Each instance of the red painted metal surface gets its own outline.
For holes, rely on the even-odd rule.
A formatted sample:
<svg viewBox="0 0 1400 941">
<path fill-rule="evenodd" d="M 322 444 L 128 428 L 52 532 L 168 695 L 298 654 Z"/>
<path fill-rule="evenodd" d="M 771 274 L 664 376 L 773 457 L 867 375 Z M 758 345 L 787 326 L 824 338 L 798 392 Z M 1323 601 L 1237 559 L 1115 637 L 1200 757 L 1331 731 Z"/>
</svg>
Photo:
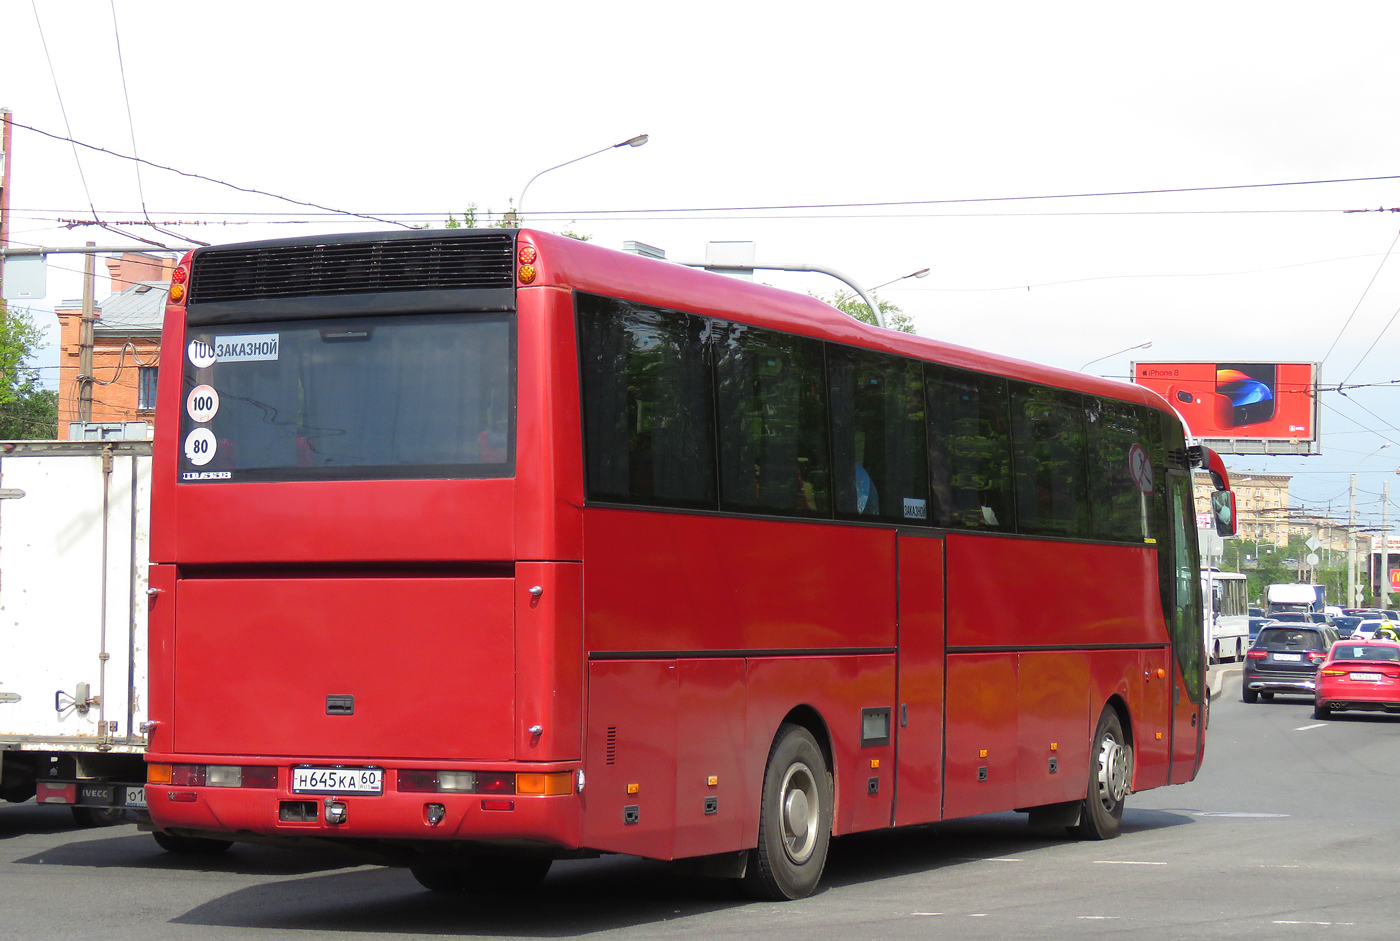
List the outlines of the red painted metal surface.
<svg viewBox="0 0 1400 941">
<path fill-rule="evenodd" d="M 747 691 L 747 662 L 738 658 L 677 660 L 679 704 L 677 723 L 675 830 L 674 856 L 678 858 L 739 850 L 748 847 L 749 822 L 753 819 L 754 797 L 745 787 Z M 713 798 L 714 811 L 709 812 L 706 801 Z"/>
<path fill-rule="evenodd" d="M 1082 799 L 1086 794 L 1089 777 L 1091 741 L 1095 723 L 1106 699 L 1099 696 L 1090 684 L 1091 654 L 1079 652 L 1060 651 L 1020 653 L 1017 668 L 1018 734 L 1016 770 L 1016 806 L 1025 807 Z M 1135 652 L 1128 657 L 1136 662 Z M 1117 660 L 1124 656 L 1115 652 Z"/>
<path fill-rule="evenodd" d="M 897 761 L 898 787 L 894 823 L 904 825 L 936 821 L 942 816 L 943 743 L 944 601 L 944 540 L 921 537 L 899 538 L 899 634 L 897 707 L 893 724 L 898 746 Z"/>
<path fill-rule="evenodd" d="M 1169 640 L 1157 588 L 1157 560 L 1154 548 L 950 533 L 948 537 L 948 646 L 957 647 L 1088 646 L 1102 644 L 1166 644 Z"/>
<path fill-rule="evenodd" d="M 1138 691 L 1130 696 L 1129 705 L 1133 721 L 1133 738 L 1135 763 L 1133 789 L 1140 791 L 1167 784 L 1170 765 L 1170 687 L 1173 674 L 1171 670 L 1171 651 L 1167 649 L 1141 651 L 1140 657 L 1141 682 L 1132 684 Z"/>
<path fill-rule="evenodd" d="M 895 647 L 895 577 L 893 529 L 594 508 L 584 512 L 585 643 L 589 651 L 739 651 Z"/>
<path fill-rule="evenodd" d="M 517 564 L 513 593 L 515 604 L 515 758 L 524 761 L 555 761 L 582 758 L 582 713 L 584 674 L 584 657 L 582 639 L 582 614 L 581 567 L 576 563 L 521 562 Z"/>
<path fill-rule="evenodd" d="M 1170 784 L 1186 783 L 1194 779 L 1202 746 L 1201 735 L 1204 717 L 1204 704 L 1191 701 L 1178 665 L 1173 657 L 1173 673 L 1174 680 L 1172 722 L 1172 756 L 1170 776 Z"/>
<path fill-rule="evenodd" d="M 147 695 L 147 716 L 152 725 L 147 739 L 149 751 L 166 751 L 174 749 L 174 676 L 175 634 L 178 584 L 175 565 L 152 564 L 148 569 L 147 622 L 148 666 Z"/>
<path fill-rule="evenodd" d="M 174 747 L 181 751 L 314 756 L 330 759 L 419 758 L 512 758 L 515 701 L 512 579 L 403 578 L 182 580 L 177 595 L 178 640 L 174 658 Z M 328 715 L 327 695 L 354 695 L 354 715 Z"/>
<path fill-rule="evenodd" d="M 1012 652 L 992 654 L 950 654 L 947 659 L 946 718 L 946 756 L 943 816 L 949 818 L 1006 810 L 1019 806 L 1017 786 L 1018 744 L 1017 653 Z"/>
</svg>

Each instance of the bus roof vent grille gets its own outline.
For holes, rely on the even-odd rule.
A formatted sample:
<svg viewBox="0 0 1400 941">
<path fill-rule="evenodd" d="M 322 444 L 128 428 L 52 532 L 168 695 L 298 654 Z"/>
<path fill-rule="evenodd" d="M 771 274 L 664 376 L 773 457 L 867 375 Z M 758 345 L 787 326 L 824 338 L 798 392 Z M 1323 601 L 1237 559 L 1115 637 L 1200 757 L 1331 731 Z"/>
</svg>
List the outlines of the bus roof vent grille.
<svg viewBox="0 0 1400 941">
<path fill-rule="evenodd" d="M 458 237 L 410 238 L 206 250 L 195 256 L 191 279 L 190 303 L 430 290 L 509 288 L 514 286 L 513 235 L 505 232 Z"/>
</svg>

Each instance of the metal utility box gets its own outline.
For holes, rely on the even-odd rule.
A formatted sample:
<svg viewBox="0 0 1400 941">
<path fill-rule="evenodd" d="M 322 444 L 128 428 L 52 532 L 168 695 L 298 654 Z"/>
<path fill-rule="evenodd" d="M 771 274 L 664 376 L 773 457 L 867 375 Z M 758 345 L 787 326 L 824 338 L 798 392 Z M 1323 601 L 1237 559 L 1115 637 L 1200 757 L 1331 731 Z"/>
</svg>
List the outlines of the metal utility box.
<svg viewBox="0 0 1400 941">
<path fill-rule="evenodd" d="M 96 823 L 101 812 L 113 818 L 128 809 L 143 809 L 147 663 L 146 628 L 151 445 L 144 441 L 0 441 L 0 758 L 0 797 L 15 802 L 37 795 L 40 802 L 73 804 L 80 821 Z"/>
</svg>

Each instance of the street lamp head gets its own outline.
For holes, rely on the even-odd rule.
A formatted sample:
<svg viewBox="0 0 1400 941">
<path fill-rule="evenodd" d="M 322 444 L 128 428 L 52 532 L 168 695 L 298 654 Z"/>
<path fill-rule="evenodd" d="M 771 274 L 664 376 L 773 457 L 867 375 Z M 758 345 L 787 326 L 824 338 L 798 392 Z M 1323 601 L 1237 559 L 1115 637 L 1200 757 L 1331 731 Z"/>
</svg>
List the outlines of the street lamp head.
<svg viewBox="0 0 1400 941">
<path fill-rule="evenodd" d="M 649 134 L 641 134 L 617 144 L 613 145 L 614 149 L 624 146 L 639 147 L 647 143 L 649 139 Z"/>
<path fill-rule="evenodd" d="M 931 269 L 927 267 L 915 272 L 910 276 L 919 280 L 926 277 L 930 274 Z"/>
</svg>

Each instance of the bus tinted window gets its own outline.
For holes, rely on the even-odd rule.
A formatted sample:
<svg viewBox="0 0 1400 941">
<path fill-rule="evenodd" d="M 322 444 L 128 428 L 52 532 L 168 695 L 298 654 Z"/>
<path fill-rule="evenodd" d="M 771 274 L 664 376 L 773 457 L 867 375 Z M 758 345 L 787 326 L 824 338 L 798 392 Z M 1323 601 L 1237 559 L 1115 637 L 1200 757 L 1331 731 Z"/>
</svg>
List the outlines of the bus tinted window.
<svg viewBox="0 0 1400 941">
<path fill-rule="evenodd" d="M 191 481 L 433 478 L 511 476 L 514 458 L 514 360 L 512 319 L 495 313 L 260 322 L 191 330 L 185 363 L 179 480 Z"/>
<path fill-rule="evenodd" d="M 1010 466 L 1009 410 L 1005 380 L 926 363 L 925 372 L 931 491 L 930 519 L 940 525 L 965 528 L 1010 530 L 1014 525 Z"/>
<path fill-rule="evenodd" d="M 822 342 L 741 325 L 716 321 L 714 356 L 718 426 L 720 430 L 720 486 L 722 509 L 830 516 L 826 394 Z"/>
<path fill-rule="evenodd" d="M 1142 420 L 1141 410 L 1125 403 L 1096 398 L 1088 398 L 1085 411 L 1088 437 L 1089 483 L 1093 536 L 1100 538 L 1141 542 L 1145 538 L 1153 536 L 1151 495 L 1158 485 L 1146 436 L 1147 425 Z"/>
<path fill-rule="evenodd" d="M 928 489 L 922 366 L 919 362 L 833 345 L 827 345 L 832 422 L 833 475 L 837 515 L 921 523 L 928 521 Z"/>
<path fill-rule="evenodd" d="M 1012 386 L 1012 434 L 1014 445 L 1018 530 L 1027 533 L 1072 536 L 1090 535 L 1086 471 L 1086 440 L 1082 396 L 1018 383 Z"/>
<path fill-rule="evenodd" d="M 581 293 L 576 301 L 580 326 L 588 496 L 596 500 L 713 508 L 716 500 L 712 402 L 705 319 Z"/>
</svg>

